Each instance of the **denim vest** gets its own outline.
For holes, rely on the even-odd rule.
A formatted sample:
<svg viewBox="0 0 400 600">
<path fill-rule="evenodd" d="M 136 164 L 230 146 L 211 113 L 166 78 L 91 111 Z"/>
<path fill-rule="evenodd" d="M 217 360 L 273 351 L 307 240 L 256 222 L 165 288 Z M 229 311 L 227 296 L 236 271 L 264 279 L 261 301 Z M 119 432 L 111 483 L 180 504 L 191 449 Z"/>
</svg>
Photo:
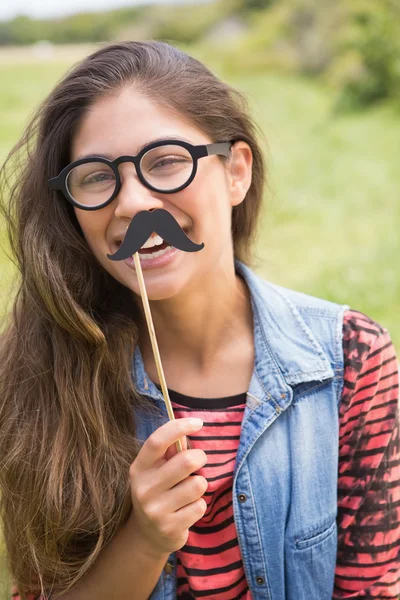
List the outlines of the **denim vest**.
<svg viewBox="0 0 400 600">
<path fill-rule="evenodd" d="M 342 334 L 343 314 L 347 307 L 283 288 L 265 281 L 237 259 L 234 266 L 249 288 L 253 313 L 255 362 L 247 398 L 234 470 L 232 494 L 234 517 L 246 577 L 253 600 L 332 600 L 337 548 L 337 501 L 339 408 L 343 384 L 343 361 Z M 137 437 L 143 441 L 158 427 L 169 419 L 161 393 L 145 373 L 140 349 L 136 347 L 133 360 L 133 380 L 139 393 L 150 398 L 159 409 L 160 417 L 136 408 Z M 176 552 L 172 552 L 149 600 L 176 600 Z"/>
</svg>

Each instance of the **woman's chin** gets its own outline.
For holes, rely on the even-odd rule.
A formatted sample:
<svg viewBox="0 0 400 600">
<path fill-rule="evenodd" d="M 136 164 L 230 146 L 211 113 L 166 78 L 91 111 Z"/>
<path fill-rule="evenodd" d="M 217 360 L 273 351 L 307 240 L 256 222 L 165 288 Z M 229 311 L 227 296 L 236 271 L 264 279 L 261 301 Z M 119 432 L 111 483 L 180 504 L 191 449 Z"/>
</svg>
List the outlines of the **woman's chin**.
<svg viewBox="0 0 400 600">
<path fill-rule="evenodd" d="M 184 283 L 178 280 L 177 276 L 168 276 L 156 278 L 146 277 L 146 273 L 144 276 L 146 291 L 149 301 L 157 301 L 168 300 L 175 297 L 178 297 L 184 287 Z M 128 286 L 136 295 L 140 296 L 140 289 L 138 281 L 130 281 Z"/>
</svg>

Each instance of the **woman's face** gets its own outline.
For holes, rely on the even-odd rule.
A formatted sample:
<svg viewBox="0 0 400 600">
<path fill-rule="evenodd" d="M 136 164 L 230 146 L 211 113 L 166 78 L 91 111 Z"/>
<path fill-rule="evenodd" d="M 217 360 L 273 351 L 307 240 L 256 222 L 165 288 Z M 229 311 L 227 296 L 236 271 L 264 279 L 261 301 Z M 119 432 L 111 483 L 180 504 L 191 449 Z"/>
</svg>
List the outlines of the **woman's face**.
<svg viewBox="0 0 400 600">
<path fill-rule="evenodd" d="M 161 208 L 170 212 L 191 240 L 199 244 L 204 242 L 204 248 L 197 252 L 175 251 L 172 260 L 162 266 L 150 268 L 143 262 L 142 267 L 149 299 L 156 300 L 170 298 L 191 285 L 199 286 L 209 277 L 214 269 L 222 267 L 226 261 L 232 261 L 231 217 L 232 206 L 242 201 L 251 182 L 251 150 L 245 142 L 237 142 L 232 149 L 233 156 L 225 166 L 216 155 L 199 159 L 196 177 L 189 186 L 180 192 L 164 194 L 147 189 L 139 180 L 133 163 L 120 164 L 121 187 L 119 195 L 107 206 L 94 212 L 73 208 L 88 245 L 99 262 L 114 278 L 140 296 L 140 292 L 135 270 L 123 261 L 112 261 L 106 255 L 116 253 L 115 240 L 124 238 L 127 227 L 135 215 L 141 211 Z M 215 142 L 181 116 L 152 102 L 132 88 L 125 88 L 118 96 L 105 97 L 95 102 L 82 119 L 72 142 L 70 162 L 88 154 L 100 156 L 109 155 L 114 158 L 124 155 L 136 155 L 142 146 L 160 138 L 178 137 L 195 145 Z"/>
</svg>

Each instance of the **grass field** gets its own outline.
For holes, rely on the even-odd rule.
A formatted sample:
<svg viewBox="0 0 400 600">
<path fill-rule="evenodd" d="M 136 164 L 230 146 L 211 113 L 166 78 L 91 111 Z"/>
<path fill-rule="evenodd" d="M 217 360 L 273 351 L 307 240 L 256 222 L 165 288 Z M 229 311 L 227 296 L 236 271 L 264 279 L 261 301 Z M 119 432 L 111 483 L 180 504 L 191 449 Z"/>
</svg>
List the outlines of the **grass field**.
<svg viewBox="0 0 400 600">
<path fill-rule="evenodd" d="M 400 135 L 400 115 L 387 106 L 364 113 L 338 117 L 331 115 L 331 93 L 308 81 L 280 76 L 276 73 L 225 77 L 228 81 L 246 93 L 252 106 L 254 116 L 268 139 L 268 146 L 265 150 L 269 166 L 270 190 L 266 197 L 265 211 L 257 248 L 259 260 L 258 272 L 273 281 L 304 292 L 347 304 L 366 313 L 389 329 L 398 351 L 400 347 L 400 270 L 398 266 L 400 255 L 400 175 L 398 146 Z M 4 159 L 8 151 L 17 139 L 33 109 L 46 94 L 79 53 L 75 51 L 70 60 L 66 51 L 59 60 L 43 61 L 0 53 L 0 160 Z M 12 270 L 10 261 L 1 253 L 1 283 L 0 311 L 4 315 Z"/>
</svg>

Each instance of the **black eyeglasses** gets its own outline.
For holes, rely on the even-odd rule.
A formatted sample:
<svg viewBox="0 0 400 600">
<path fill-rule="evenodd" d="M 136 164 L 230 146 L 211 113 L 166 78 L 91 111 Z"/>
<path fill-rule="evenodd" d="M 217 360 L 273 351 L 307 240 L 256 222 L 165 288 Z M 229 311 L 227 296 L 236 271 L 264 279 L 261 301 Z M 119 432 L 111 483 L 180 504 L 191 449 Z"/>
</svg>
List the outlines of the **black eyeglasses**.
<svg viewBox="0 0 400 600">
<path fill-rule="evenodd" d="M 203 157 L 213 155 L 229 156 L 229 152 L 233 142 L 221 142 L 195 146 L 184 141 L 178 140 L 166 140 L 152 143 L 146 146 L 135 156 L 121 156 L 112 161 L 105 158 L 94 156 L 80 159 L 69 164 L 55 177 L 49 180 L 51 190 L 60 190 L 68 201 L 75 206 L 84 210 L 97 210 L 106 206 L 116 197 L 120 190 L 121 182 L 118 166 L 125 162 L 133 162 L 139 179 L 145 186 L 151 190 L 162 193 L 173 193 L 183 190 L 193 181 L 197 171 L 197 160 Z"/>
</svg>

